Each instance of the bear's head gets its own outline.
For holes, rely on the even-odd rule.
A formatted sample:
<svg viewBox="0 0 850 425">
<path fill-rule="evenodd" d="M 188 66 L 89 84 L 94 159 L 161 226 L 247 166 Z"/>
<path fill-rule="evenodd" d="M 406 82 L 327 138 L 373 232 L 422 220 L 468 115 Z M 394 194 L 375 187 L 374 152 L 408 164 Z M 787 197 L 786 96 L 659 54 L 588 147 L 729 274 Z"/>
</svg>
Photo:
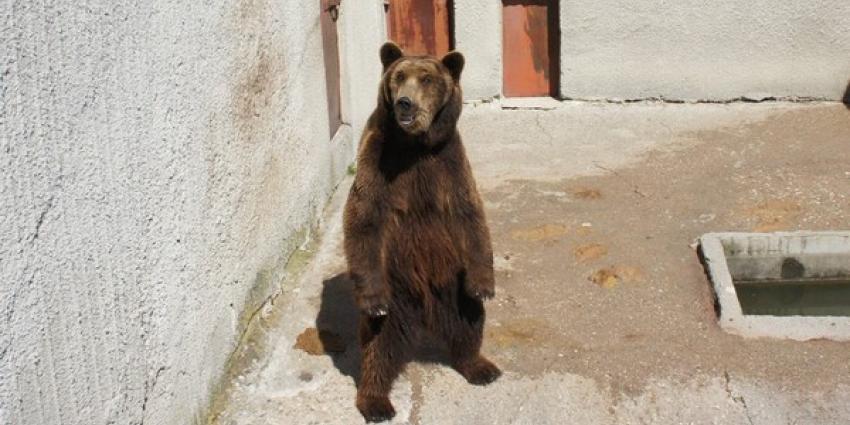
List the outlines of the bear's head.
<svg viewBox="0 0 850 425">
<path fill-rule="evenodd" d="M 396 44 L 388 42 L 381 47 L 380 54 L 383 70 L 380 100 L 394 122 L 406 133 L 412 135 L 427 134 L 431 142 L 437 142 L 448 136 L 453 132 L 462 108 L 462 96 L 459 82 L 465 59 L 459 52 L 449 52 L 439 60 L 429 56 L 406 56 Z"/>
</svg>

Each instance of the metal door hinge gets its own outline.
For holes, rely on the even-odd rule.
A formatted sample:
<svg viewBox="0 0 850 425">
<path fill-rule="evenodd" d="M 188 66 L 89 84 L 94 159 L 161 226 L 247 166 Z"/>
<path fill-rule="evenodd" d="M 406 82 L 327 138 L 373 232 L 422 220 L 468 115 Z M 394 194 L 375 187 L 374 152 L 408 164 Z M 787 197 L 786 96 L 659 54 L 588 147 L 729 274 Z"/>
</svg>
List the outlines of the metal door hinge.
<svg viewBox="0 0 850 425">
<path fill-rule="evenodd" d="M 322 0 L 322 11 L 330 14 L 331 19 L 335 22 L 337 21 L 339 15 L 339 11 L 341 0 Z"/>
</svg>

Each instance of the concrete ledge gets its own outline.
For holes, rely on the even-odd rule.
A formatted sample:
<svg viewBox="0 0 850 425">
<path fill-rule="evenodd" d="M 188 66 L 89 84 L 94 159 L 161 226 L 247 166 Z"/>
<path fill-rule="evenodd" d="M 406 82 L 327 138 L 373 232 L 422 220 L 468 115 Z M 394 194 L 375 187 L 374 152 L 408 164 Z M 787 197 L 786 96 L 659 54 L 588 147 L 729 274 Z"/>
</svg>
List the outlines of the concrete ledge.
<svg viewBox="0 0 850 425">
<path fill-rule="evenodd" d="M 562 102 L 551 97 L 518 97 L 516 98 L 502 98 L 500 101 L 500 106 L 504 109 L 525 109 L 548 110 L 556 109 L 560 107 Z"/>
<path fill-rule="evenodd" d="M 792 258 L 799 264 L 802 278 L 850 276 L 850 232 L 836 231 L 832 232 L 710 233 L 700 237 L 700 244 L 706 268 L 712 280 L 719 307 L 719 324 L 725 331 L 747 337 L 765 337 L 784 338 L 802 341 L 822 338 L 840 341 L 850 341 L 850 317 L 828 316 L 819 317 L 807 316 L 786 316 L 744 315 L 732 279 L 768 279 L 782 277 L 783 259 Z"/>
</svg>

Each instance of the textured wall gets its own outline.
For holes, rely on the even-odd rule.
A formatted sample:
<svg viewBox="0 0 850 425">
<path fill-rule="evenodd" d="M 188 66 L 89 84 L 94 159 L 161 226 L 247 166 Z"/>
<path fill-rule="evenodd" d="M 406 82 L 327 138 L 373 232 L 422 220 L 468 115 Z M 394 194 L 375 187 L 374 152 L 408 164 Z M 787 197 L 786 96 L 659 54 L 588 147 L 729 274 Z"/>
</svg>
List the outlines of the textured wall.
<svg viewBox="0 0 850 425">
<path fill-rule="evenodd" d="M 808 97 L 840 100 L 850 75 L 850 3 L 845 0 L 782 1 L 776 0 L 722 0 L 708 3 L 700 0 L 667 1 L 663 0 L 560 0 L 561 56 L 561 92 L 564 97 L 590 99 L 635 99 L 660 97 L 689 100 L 726 100 L 744 97 L 759 99 L 767 97 Z M 463 79 L 467 99 L 491 98 L 501 93 L 501 5 L 497 2 L 478 0 L 455 1 L 457 47 L 470 59 Z"/>
<path fill-rule="evenodd" d="M 502 52 L 502 32 L 501 23 L 502 7 L 501 2 L 490 0 L 458 0 L 454 2 L 455 12 L 455 48 L 465 56 L 466 62 L 461 82 L 463 87 L 465 100 L 482 99 L 489 99 L 500 95 L 502 90 L 502 64 L 501 60 Z"/>
<path fill-rule="evenodd" d="M 0 6 L 0 97 L 0 408 L 0 424 L 186 424 L 199 420 L 251 311 L 276 289 L 287 254 L 300 242 L 352 158 L 352 130 L 345 125 L 332 143 L 328 139 L 318 2 L 254 0 L 192 2 L 170 1 L 85 0 L 54 2 L 9 1 Z M 364 44 L 370 59 L 377 56 L 369 41 L 377 29 L 361 29 L 344 37 L 346 45 Z M 378 74 L 355 64 L 352 71 L 377 83 Z M 374 101 L 373 94 L 361 101 L 354 91 L 344 100 L 349 104 Z"/>
<path fill-rule="evenodd" d="M 812 97 L 840 100 L 850 74 L 850 4 L 845 0 L 782 1 L 776 0 L 725 0 L 708 3 L 698 0 L 665 1 L 661 0 L 624 1 L 620 0 L 562 0 L 561 6 L 562 50 L 562 94 L 569 97 L 641 98 L 658 96 L 686 99 L 728 99 L 742 97 Z"/>
<path fill-rule="evenodd" d="M 340 31 L 346 35 L 340 48 L 341 62 L 341 72 L 344 77 L 342 86 L 343 98 L 343 120 L 350 124 L 355 135 L 360 135 L 377 102 L 380 75 L 382 68 L 379 57 L 379 48 L 387 40 L 386 33 L 383 0 L 342 0 L 338 24 Z"/>
</svg>

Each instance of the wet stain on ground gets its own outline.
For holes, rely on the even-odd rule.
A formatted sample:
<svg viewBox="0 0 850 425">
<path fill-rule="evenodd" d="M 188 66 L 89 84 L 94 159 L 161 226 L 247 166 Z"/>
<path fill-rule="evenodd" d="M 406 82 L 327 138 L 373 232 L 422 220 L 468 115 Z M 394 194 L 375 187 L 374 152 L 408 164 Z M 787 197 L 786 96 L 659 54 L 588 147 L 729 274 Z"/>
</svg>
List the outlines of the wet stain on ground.
<svg viewBox="0 0 850 425">
<path fill-rule="evenodd" d="M 591 226 L 581 226 L 576 229 L 575 233 L 579 236 L 587 236 L 593 233 L 593 230 Z"/>
<path fill-rule="evenodd" d="M 561 224 L 546 224 L 524 229 L 514 230 L 511 234 L 513 238 L 519 240 L 539 242 L 540 241 L 548 241 L 556 239 L 567 234 L 569 230 L 568 226 Z"/>
<path fill-rule="evenodd" d="M 599 286 L 606 288 L 613 288 L 622 283 L 632 283 L 640 281 L 644 278 L 644 273 L 638 268 L 630 266 L 611 266 L 595 271 L 589 278 L 589 280 Z"/>
<path fill-rule="evenodd" d="M 592 243 L 579 246 L 574 251 L 574 255 L 577 261 L 582 262 L 586 262 L 598 259 L 607 255 L 608 251 L 607 246 L 597 243 Z"/>
<path fill-rule="evenodd" d="M 584 200 L 596 200 L 602 198 L 602 194 L 599 189 L 591 188 L 583 188 L 572 191 L 574 198 Z"/>
<path fill-rule="evenodd" d="M 786 200 L 769 200 L 747 209 L 746 214 L 756 220 L 756 224 L 752 231 L 759 232 L 769 232 L 788 229 L 794 224 L 802 212 L 802 208 L 797 202 Z"/>
<path fill-rule="evenodd" d="M 499 348 L 509 348 L 532 344 L 536 339 L 543 326 L 539 321 L 531 319 L 524 319 L 522 320 L 515 320 L 504 323 L 498 326 L 491 326 L 486 329 L 485 340 L 487 343 Z"/>
<path fill-rule="evenodd" d="M 613 288 L 618 284 L 619 280 L 616 272 L 610 269 L 602 269 L 594 272 L 588 279 L 599 286 L 606 288 Z"/>
<path fill-rule="evenodd" d="M 312 381 L 313 377 L 312 373 L 306 371 L 302 371 L 299 375 L 298 377 L 300 381 L 304 382 L 308 382 Z"/>
</svg>

